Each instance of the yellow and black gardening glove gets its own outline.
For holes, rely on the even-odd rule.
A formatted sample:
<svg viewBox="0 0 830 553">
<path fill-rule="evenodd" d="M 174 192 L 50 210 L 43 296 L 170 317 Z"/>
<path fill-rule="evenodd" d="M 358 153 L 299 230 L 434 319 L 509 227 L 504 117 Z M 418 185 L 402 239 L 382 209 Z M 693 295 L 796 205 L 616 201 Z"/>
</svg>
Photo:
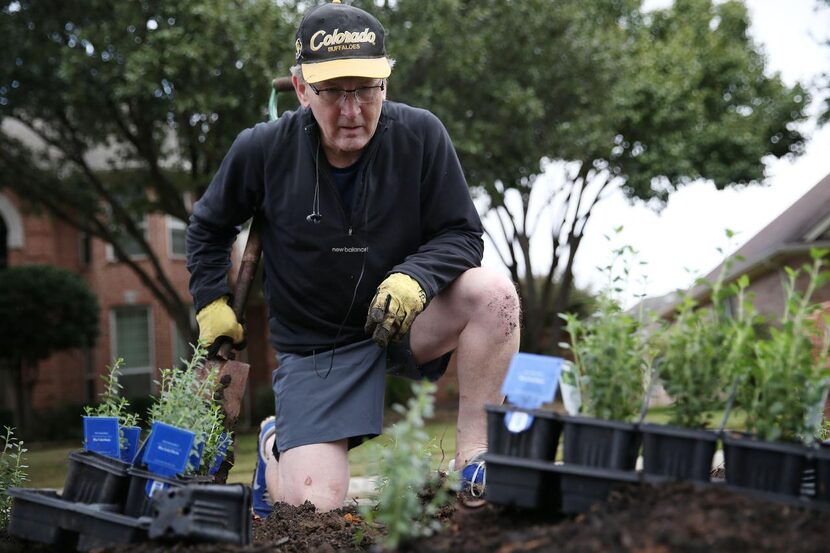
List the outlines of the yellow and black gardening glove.
<svg viewBox="0 0 830 553">
<path fill-rule="evenodd" d="M 199 328 L 199 338 L 200 342 L 208 345 L 208 356 L 214 356 L 223 342 L 232 341 L 235 348 L 240 349 L 244 346 L 244 329 L 237 319 L 232 309 L 228 303 L 228 296 L 222 296 L 201 309 L 196 316 Z"/>
<path fill-rule="evenodd" d="M 371 335 L 376 344 L 381 347 L 386 347 L 390 340 L 398 340 L 408 332 L 416 316 L 424 309 L 426 302 L 426 294 L 416 280 L 403 273 L 392 273 L 379 286 L 369 308 L 365 329 L 366 333 Z"/>
</svg>

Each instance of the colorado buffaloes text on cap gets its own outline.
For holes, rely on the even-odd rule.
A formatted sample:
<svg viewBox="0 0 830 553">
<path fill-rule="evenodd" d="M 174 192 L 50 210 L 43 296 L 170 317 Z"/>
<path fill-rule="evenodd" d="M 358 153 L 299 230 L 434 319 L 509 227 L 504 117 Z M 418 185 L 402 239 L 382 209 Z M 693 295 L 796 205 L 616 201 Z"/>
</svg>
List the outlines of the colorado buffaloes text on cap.
<svg viewBox="0 0 830 553">
<path fill-rule="evenodd" d="M 384 38 L 384 29 L 375 17 L 360 9 L 336 2 L 310 9 L 304 17 L 298 30 L 295 44 L 297 61 L 301 66 L 305 80 L 311 83 L 342 77 L 387 78 L 391 72 L 391 67 L 385 51 Z"/>
</svg>

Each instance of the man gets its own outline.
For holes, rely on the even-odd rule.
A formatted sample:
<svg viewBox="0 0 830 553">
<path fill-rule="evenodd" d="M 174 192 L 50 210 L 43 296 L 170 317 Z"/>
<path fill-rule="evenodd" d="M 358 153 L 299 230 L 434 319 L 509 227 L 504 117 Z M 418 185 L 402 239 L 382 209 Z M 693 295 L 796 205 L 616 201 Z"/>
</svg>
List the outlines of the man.
<svg viewBox="0 0 830 553">
<path fill-rule="evenodd" d="M 277 417 L 262 426 L 257 483 L 266 483 L 270 498 L 298 505 L 308 499 L 323 511 L 343 506 L 349 480 L 347 449 L 381 433 L 386 370 L 413 378 L 438 379 L 455 351 L 460 392 L 455 463 L 470 484 L 483 484 L 483 464 L 477 457 L 486 450 L 486 403 L 500 403 L 499 389 L 505 371 L 519 344 L 519 305 L 514 286 L 506 276 L 480 268 L 483 249 L 482 228 L 459 163 L 445 128 L 432 113 L 385 100 L 392 63 L 386 56 L 383 26 L 369 13 L 336 1 L 309 10 L 298 28 L 292 81 L 302 108 L 240 133 L 203 197 L 195 204 L 187 234 L 188 262 L 201 339 L 211 342 L 224 335 L 241 344 L 243 331 L 228 304 L 229 251 L 241 224 L 258 211 L 263 220 L 264 291 L 269 310 L 270 340 L 278 353 L 279 365 L 273 377 Z M 264 516 L 271 507 L 255 492 L 255 510 Z"/>
</svg>

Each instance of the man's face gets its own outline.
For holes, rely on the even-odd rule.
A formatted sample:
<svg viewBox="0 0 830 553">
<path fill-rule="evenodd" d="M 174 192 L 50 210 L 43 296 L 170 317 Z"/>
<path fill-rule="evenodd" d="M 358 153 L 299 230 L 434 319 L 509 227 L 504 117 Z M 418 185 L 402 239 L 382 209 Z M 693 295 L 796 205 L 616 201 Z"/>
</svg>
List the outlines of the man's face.
<svg viewBox="0 0 830 553">
<path fill-rule="evenodd" d="M 298 97 L 302 105 L 311 109 L 320 128 L 323 148 L 330 163 L 336 167 L 345 167 L 355 162 L 376 131 L 386 91 L 375 90 L 376 98 L 369 102 L 359 103 L 353 93 L 348 93 L 344 99 L 341 97 L 332 104 L 330 99 L 338 95 L 331 92 L 319 95 L 315 93 L 314 88 L 321 92 L 330 89 L 352 90 L 364 87 L 380 86 L 384 81 L 380 79 L 345 77 L 314 83 L 313 87 L 293 77 Z M 324 98 L 329 94 L 329 102 Z"/>
</svg>

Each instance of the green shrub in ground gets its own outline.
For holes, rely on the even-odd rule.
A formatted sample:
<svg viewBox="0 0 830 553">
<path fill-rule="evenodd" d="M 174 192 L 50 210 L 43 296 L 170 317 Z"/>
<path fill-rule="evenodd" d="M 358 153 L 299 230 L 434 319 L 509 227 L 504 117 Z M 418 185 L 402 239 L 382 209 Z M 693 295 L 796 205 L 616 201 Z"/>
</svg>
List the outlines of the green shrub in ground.
<svg viewBox="0 0 830 553">
<path fill-rule="evenodd" d="M 158 421 L 193 432 L 196 436 L 194 443 L 194 451 L 203 443 L 203 451 L 199 468 L 188 465 L 188 474 L 206 474 L 211 466 L 222 443 L 231 438 L 222 435 L 224 428 L 224 413 L 220 402 L 215 395 L 219 385 L 217 381 L 218 368 L 204 369 L 207 351 L 203 344 L 195 345 L 193 355 L 183 368 L 161 369 L 161 381 L 157 382 L 160 391 L 149 411 L 150 423 Z"/>
<path fill-rule="evenodd" d="M 11 510 L 12 498 L 6 493 L 9 488 L 21 486 L 27 479 L 25 471 L 27 467 L 24 463 L 23 455 L 27 450 L 23 447 L 23 443 L 14 436 L 13 431 L 10 427 L 5 427 L 5 433 L 2 454 L 0 454 L 0 529 L 5 529 L 8 524 Z"/>
<path fill-rule="evenodd" d="M 812 302 L 814 292 L 830 280 L 830 272 L 824 270 L 828 250 L 811 250 L 812 262 L 797 270 L 787 267 L 786 296 L 784 311 L 777 326 L 770 327 L 770 338 L 754 343 L 755 362 L 746 368 L 738 391 L 738 405 L 746 414 L 746 428 L 761 439 L 769 441 L 782 440 L 800 440 L 810 442 L 821 433 L 821 415 L 830 379 L 828 365 L 830 345 L 830 321 L 826 314 L 818 316 L 819 305 Z M 807 285 L 803 293 L 798 291 L 796 284 L 802 273 L 807 277 Z"/>
<path fill-rule="evenodd" d="M 435 516 L 440 508 L 450 501 L 451 480 L 432 469 L 431 462 L 433 443 L 424 428 L 424 420 L 434 415 L 435 385 L 425 381 L 412 384 L 413 395 L 405 407 L 397 403 L 391 407 L 404 418 L 385 431 L 392 443 L 384 447 L 379 447 L 377 506 L 362 506 L 361 511 L 368 525 L 379 523 L 385 527 L 386 532 L 379 545 L 389 550 L 395 550 L 402 540 L 430 535 L 441 528 Z M 362 541 L 362 534 L 355 538 Z"/>
<path fill-rule="evenodd" d="M 86 416 L 116 417 L 121 427 L 132 427 L 140 425 L 138 414 L 130 411 L 130 402 L 121 395 L 122 386 L 119 381 L 120 367 L 124 362 L 124 358 L 118 358 L 112 365 L 107 367 L 107 372 L 100 377 L 105 384 L 104 390 L 100 395 L 100 402 L 94 406 L 86 406 L 84 410 Z M 121 446 L 125 446 L 126 440 L 122 429 L 119 437 Z"/>
</svg>

